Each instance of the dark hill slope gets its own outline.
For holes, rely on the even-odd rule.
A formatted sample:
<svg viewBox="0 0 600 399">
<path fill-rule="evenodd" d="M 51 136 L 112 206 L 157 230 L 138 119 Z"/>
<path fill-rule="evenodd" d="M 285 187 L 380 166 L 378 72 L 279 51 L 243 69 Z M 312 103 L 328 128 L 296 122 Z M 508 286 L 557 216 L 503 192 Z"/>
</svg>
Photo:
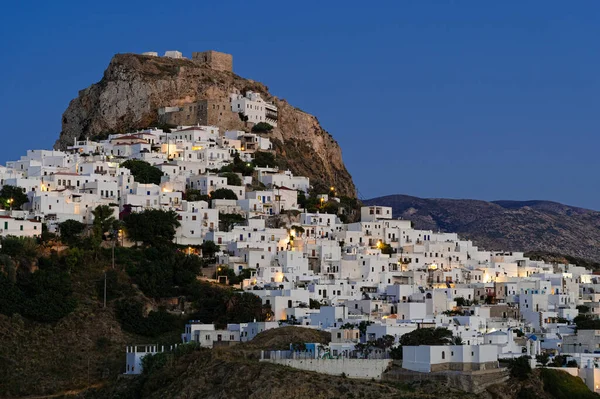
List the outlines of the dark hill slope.
<svg viewBox="0 0 600 399">
<path fill-rule="evenodd" d="M 596 261 L 600 259 L 600 212 L 547 201 L 501 201 L 489 202 L 476 200 L 426 199 L 403 195 L 391 195 L 363 201 L 367 205 L 375 204 L 392 207 L 394 216 L 410 220 L 415 223 L 415 228 L 458 233 L 461 237 L 472 240 L 482 248 L 490 250 L 535 251 L 553 252 Z"/>
</svg>

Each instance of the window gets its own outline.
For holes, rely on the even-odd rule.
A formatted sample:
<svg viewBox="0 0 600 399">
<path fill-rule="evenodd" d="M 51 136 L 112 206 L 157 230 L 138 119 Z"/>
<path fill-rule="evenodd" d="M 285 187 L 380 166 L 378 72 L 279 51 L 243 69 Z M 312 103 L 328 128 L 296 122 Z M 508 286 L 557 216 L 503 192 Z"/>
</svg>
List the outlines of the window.
<svg viewBox="0 0 600 399">
<path fill-rule="evenodd" d="M 445 359 L 445 351 L 442 351 L 442 359 Z"/>
</svg>

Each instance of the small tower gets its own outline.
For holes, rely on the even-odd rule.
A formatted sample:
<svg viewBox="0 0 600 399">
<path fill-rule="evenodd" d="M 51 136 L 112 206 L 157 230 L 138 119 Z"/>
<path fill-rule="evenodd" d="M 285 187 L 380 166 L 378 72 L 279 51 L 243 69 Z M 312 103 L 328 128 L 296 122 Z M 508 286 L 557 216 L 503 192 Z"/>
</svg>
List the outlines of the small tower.
<svg viewBox="0 0 600 399">
<path fill-rule="evenodd" d="M 203 52 L 192 52 L 192 60 L 199 63 L 205 64 L 212 69 L 220 71 L 225 71 L 232 72 L 233 58 L 231 54 L 223 53 L 211 50 Z"/>
</svg>

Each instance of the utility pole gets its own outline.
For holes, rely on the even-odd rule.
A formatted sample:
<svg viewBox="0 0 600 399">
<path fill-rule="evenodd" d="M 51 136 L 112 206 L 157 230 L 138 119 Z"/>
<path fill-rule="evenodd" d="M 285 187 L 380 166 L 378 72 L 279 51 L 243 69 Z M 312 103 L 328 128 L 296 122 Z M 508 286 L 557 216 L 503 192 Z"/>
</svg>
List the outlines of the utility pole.
<svg viewBox="0 0 600 399">
<path fill-rule="evenodd" d="M 103 308 L 106 308 L 106 303 L 107 285 L 107 275 L 105 270 L 104 275 L 104 293 Z"/>
</svg>

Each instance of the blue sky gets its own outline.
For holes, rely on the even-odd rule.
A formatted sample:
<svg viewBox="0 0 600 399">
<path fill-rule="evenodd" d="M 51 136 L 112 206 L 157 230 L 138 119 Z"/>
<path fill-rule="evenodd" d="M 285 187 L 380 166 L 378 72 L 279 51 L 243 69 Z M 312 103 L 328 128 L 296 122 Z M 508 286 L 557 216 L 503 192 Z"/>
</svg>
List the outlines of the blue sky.
<svg viewBox="0 0 600 399">
<path fill-rule="evenodd" d="M 600 2 L 516 1 L 402 1 L 365 3 L 349 1 L 257 2 L 195 2 L 111 1 L 12 2 L 5 5 L 0 18 L 0 107 L 5 145 L 0 146 L 0 162 L 16 159 L 29 148 L 51 148 L 60 131 L 61 114 L 78 91 L 100 79 L 113 53 L 179 50 L 189 57 L 192 51 L 214 49 L 234 54 L 234 72 L 267 84 L 272 93 L 317 116 L 323 125 L 340 143 L 345 161 L 363 198 L 396 193 L 427 197 L 494 199 L 546 199 L 600 210 L 599 158 L 600 86 Z"/>
</svg>

